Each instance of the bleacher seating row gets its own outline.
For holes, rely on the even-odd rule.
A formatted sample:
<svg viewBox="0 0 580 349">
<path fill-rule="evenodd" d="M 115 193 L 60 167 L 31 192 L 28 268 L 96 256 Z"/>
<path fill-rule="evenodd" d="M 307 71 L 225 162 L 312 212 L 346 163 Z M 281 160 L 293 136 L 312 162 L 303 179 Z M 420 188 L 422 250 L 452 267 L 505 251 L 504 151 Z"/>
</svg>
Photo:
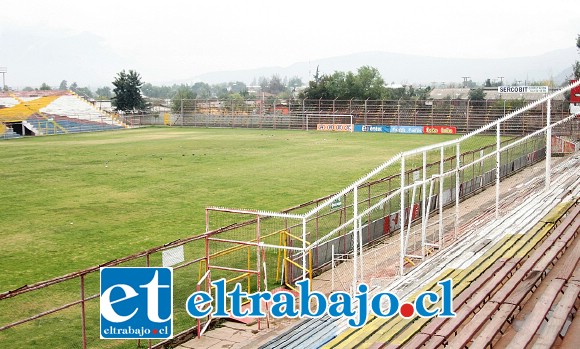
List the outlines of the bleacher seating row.
<svg viewBox="0 0 580 349">
<path fill-rule="evenodd" d="M 530 292 L 534 291 L 545 277 L 550 265 L 556 262 L 564 249 L 571 244 L 578 231 L 578 225 L 571 223 L 579 219 L 579 207 L 570 202 L 557 207 L 533 228 L 534 234 L 514 234 L 505 238 L 484 254 L 469 268 L 462 270 L 447 269 L 441 273 L 455 281 L 454 294 L 459 295 L 454 300 L 454 307 L 457 313 L 456 318 L 437 318 L 431 319 L 414 317 L 410 319 L 393 318 L 385 319 L 373 318 L 364 328 L 347 330 L 324 347 L 335 348 L 364 347 L 373 348 L 418 348 L 425 345 L 426 348 L 438 348 L 444 346 L 452 348 L 485 348 L 501 337 L 507 321 L 513 319 L 513 313 L 522 307 Z M 520 330 L 511 341 L 519 344 L 512 347 L 524 348 L 533 339 L 536 332 L 560 293 L 568 283 L 578 261 L 580 250 L 576 248 L 569 263 L 552 278 L 549 286 L 541 296 L 542 301 L 535 305 L 546 308 L 525 320 L 530 326 L 525 330 Z M 562 300 L 568 309 L 573 305 L 579 293 L 572 281 L 570 292 L 574 292 L 573 296 Z M 551 337 L 550 345 L 552 345 L 564 322 L 559 321 L 560 326 L 541 338 Z M 433 282 L 420 291 L 436 289 Z M 562 224 L 556 228 L 555 223 L 562 220 Z M 565 319 L 568 313 L 558 314 Z M 568 211 L 570 214 L 563 218 Z"/>
<path fill-rule="evenodd" d="M 0 108 L 8 108 L 13 106 L 19 104 L 19 101 L 16 99 L 10 96 L 3 96 L 1 97 L 0 98 Z"/>
<path fill-rule="evenodd" d="M 116 125 L 112 125 L 108 123 L 88 120 L 71 118 L 64 116 L 51 115 L 50 117 L 43 117 L 35 115 L 26 120 L 31 124 L 39 131 L 43 134 L 62 134 L 66 133 L 89 132 L 112 130 L 122 128 L 122 126 Z"/>
</svg>

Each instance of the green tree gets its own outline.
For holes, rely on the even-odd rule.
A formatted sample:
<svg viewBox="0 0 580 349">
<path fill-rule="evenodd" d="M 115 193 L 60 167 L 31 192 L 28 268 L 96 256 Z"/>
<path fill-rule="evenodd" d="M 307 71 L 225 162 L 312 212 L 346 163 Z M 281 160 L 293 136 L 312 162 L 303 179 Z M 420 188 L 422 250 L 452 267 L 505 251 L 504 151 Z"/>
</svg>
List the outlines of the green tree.
<svg viewBox="0 0 580 349">
<path fill-rule="evenodd" d="M 211 91 L 212 97 L 215 97 L 219 99 L 223 99 L 227 98 L 228 94 L 228 87 L 226 83 L 221 83 L 217 84 L 213 84 L 211 87 Z"/>
<path fill-rule="evenodd" d="M 172 112 L 177 113 L 181 113 L 182 109 L 182 104 L 184 112 L 189 109 L 192 109 L 195 103 L 196 94 L 187 86 L 181 86 L 173 97 L 171 101 L 171 108 Z"/>
<path fill-rule="evenodd" d="M 27 86 L 23 88 L 23 91 L 27 91 L 27 92 L 35 90 L 31 87 L 29 86 Z"/>
<path fill-rule="evenodd" d="M 76 92 L 79 95 L 85 97 L 92 98 L 94 97 L 93 92 L 89 89 L 91 88 L 85 87 L 81 87 L 83 88 L 78 88 Z"/>
<path fill-rule="evenodd" d="M 171 86 L 155 86 L 150 83 L 144 83 L 141 89 L 142 93 L 146 96 L 151 98 L 168 99 L 172 97 L 176 92 L 179 87 L 177 85 Z"/>
<path fill-rule="evenodd" d="M 357 76 L 355 78 L 355 86 L 358 88 L 361 99 L 381 99 L 384 95 L 386 91 L 385 87 L 385 83 L 379 72 L 376 68 L 368 66 L 364 66 L 360 68 L 359 67 Z"/>
<path fill-rule="evenodd" d="M 268 84 L 268 92 L 276 95 L 285 91 L 286 91 L 286 89 L 285 85 L 279 75 L 275 74 L 271 78 Z"/>
<path fill-rule="evenodd" d="M 229 90 L 230 94 L 234 94 L 237 93 L 241 95 L 242 96 L 247 96 L 248 92 L 247 91 L 247 87 L 245 83 L 238 81 L 234 82 L 229 83 Z"/>
<path fill-rule="evenodd" d="M 224 109 L 231 112 L 235 112 L 242 111 L 244 110 L 246 106 L 244 98 L 240 93 L 233 93 L 229 95 L 228 95 L 227 99 L 224 103 Z"/>
<path fill-rule="evenodd" d="M 267 78 L 262 76 L 262 77 L 259 78 L 259 82 L 258 83 L 262 92 L 267 92 L 268 90 L 269 82 Z"/>
<path fill-rule="evenodd" d="M 51 87 L 45 83 L 42 83 L 42 84 L 39 89 L 42 90 L 51 90 Z"/>
<path fill-rule="evenodd" d="M 191 88 L 197 98 L 206 99 L 210 98 L 211 96 L 211 88 L 209 84 L 201 82 L 196 82 Z"/>
<path fill-rule="evenodd" d="M 303 84 L 302 79 L 297 76 L 294 76 L 289 79 L 287 87 L 288 87 L 288 90 L 293 91 L 302 86 L 303 86 Z"/>
<path fill-rule="evenodd" d="M 364 66 L 358 69 L 356 74 L 350 72 L 346 73 L 342 72 L 335 72 L 331 75 L 322 75 L 321 77 L 315 76 L 314 80 L 309 82 L 309 86 L 301 93 L 301 97 L 313 99 L 336 99 L 381 99 L 389 95 L 384 81 L 376 67 Z"/>
<path fill-rule="evenodd" d="M 68 84 L 66 80 L 62 80 L 59 86 L 59 90 L 67 90 L 68 88 Z"/>
<path fill-rule="evenodd" d="M 478 88 L 476 89 L 471 89 L 468 95 L 468 98 L 471 100 L 485 100 L 485 93 L 483 89 L 484 88 Z"/>
<path fill-rule="evenodd" d="M 143 84 L 140 76 L 136 71 L 130 70 L 126 73 L 123 69 L 117 76 L 113 82 L 114 87 L 113 91 L 115 95 L 112 99 L 112 104 L 116 111 L 129 112 L 138 111 L 142 111 L 146 109 L 147 105 L 141 94 L 141 88 Z"/>
<path fill-rule="evenodd" d="M 70 90 L 74 92 L 76 92 L 78 88 L 78 84 L 75 82 L 73 82 L 70 86 Z"/>
<path fill-rule="evenodd" d="M 112 94 L 110 87 L 106 86 L 104 87 L 98 88 L 96 91 L 97 99 L 103 100 L 107 100 L 111 98 Z"/>
</svg>

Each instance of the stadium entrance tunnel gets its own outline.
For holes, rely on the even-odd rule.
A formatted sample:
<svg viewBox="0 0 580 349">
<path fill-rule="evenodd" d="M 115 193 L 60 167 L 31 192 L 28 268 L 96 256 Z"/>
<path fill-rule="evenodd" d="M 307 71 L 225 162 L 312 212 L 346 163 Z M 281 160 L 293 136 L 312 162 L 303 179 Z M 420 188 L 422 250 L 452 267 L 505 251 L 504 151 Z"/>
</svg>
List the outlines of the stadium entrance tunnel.
<svg viewBox="0 0 580 349">
<path fill-rule="evenodd" d="M 22 136 L 33 136 L 36 134 L 25 126 L 24 126 L 22 122 L 14 122 L 10 123 L 6 123 L 7 126 L 12 128 L 13 131 L 18 134 Z"/>
</svg>

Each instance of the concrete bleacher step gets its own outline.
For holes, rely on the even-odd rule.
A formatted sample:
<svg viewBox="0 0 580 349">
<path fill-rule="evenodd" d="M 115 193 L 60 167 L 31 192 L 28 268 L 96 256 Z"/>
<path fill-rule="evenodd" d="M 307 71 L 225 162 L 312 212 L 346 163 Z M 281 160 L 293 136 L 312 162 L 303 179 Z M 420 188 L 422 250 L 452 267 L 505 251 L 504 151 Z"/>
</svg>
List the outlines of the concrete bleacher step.
<svg viewBox="0 0 580 349">
<path fill-rule="evenodd" d="M 2 132 L 0 135 L 0 139 L 6 139 L 21 138 L 22 136 L 14 131 L 11 127 L 6 127 L 3 134 Z"/>
</svg>

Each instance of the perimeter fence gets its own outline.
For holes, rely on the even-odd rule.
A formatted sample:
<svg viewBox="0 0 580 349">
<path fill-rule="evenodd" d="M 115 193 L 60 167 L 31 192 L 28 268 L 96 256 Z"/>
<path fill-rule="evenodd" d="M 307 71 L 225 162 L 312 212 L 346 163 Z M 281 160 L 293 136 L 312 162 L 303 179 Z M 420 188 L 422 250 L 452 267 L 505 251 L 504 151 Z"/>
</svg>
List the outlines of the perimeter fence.
<svg viewBox="0 0 580 349">
<path fill-rule="evenodd" d="M 349 124 L 400 126 L 456 126 L 457 133 L 464 134 L 474 131 L 492 122 L 525 106 L 527 102 L 523 99 L 511 100 L 465 100 L 461 99 L 425 100 L 327 100 L 296 99 L 248 100 L 235 101 L 211 99 L 176 100 L 174 110 L 160 113 L 128 116 L 125 122 L 130 125 L 163 125 L 205 127 L 315 130 L 317 124 Z M 522 135 L 546 126 L 547 110 L 545 104 L 539 104 L 534 107 L 521 112 L 502 125 L 502 134 Z M 569 103 L 563 100 L 553 100 L 551 110 L 551 120 L 558 120 L 570 115 Z"/>
</svg>

